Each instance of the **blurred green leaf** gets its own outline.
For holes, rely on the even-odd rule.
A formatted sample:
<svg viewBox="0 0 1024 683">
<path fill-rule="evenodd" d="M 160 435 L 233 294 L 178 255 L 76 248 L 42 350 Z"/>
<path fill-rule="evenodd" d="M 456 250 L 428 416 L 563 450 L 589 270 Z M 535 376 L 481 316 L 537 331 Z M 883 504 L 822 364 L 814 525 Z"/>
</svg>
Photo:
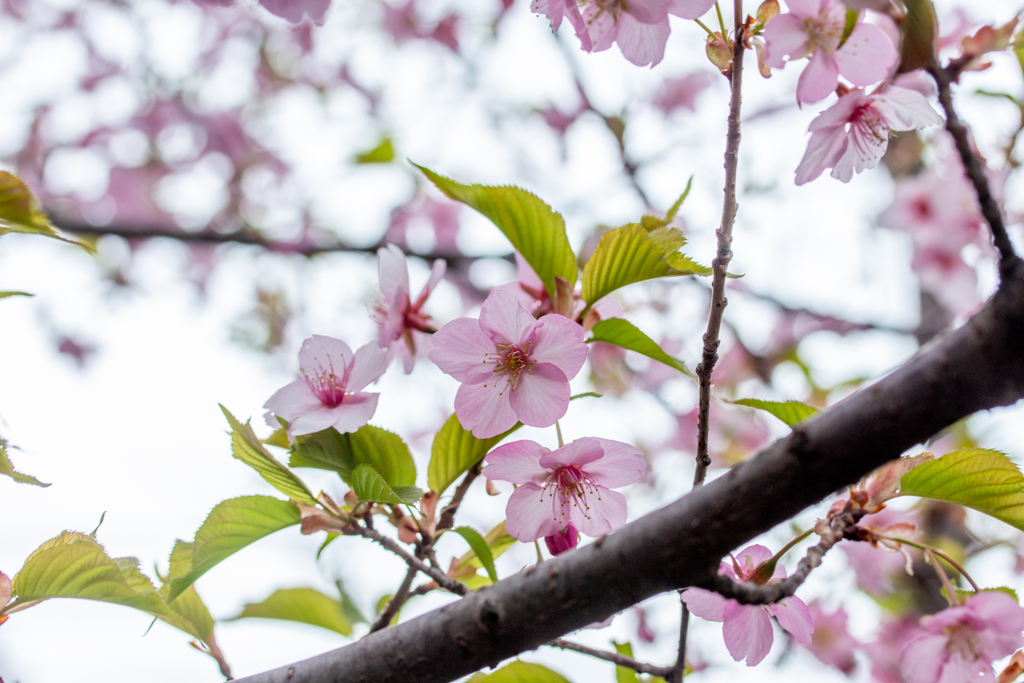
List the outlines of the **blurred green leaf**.
<svg viewBox="0 0 1024 683">
<path fill-rule="evenodd" d="M 693 376 L 682 361 L 669 355 L 655 342 L 630 322 L 622 318 L 611 318 L 598 322 L 594 327 L 589 342 L 603 342 L 615 345 L 628 350 L 634 351 L 671 367 L 693 378 Z"/>
<path fill-rule="evenodd" d="M 369 465 L 392 487 L 411 486 L 416 484 L 416 466 L 408 447 L 397 434 L 375 426 L 367 425 L 352 433 L 342 435 L 332 428 L 311 435 L 298 437 L 291 450 L 289 462 L 290 467 L 308 467 L 336 471 L 346 484 L 352 485 L 351 477 L 355 468 L 363 464 Z"/>
<path fill-rule="evenodd" d="M 428 487 L 440 495 L 461 475 L 479 462 L 498 443 L 521 426 L 520 422 L 507 431 L 497 436 L 485 439 L 479 439 L 473 436 L 471 432 L 463 428 L 458 420 L 457 415 L 453 413 L 444 424 L 435 437 L 432 445 L 430 462 L 428 466 Z"/>
<path fill-rule="evenodd" d="M 402 486 L 390 487 L 384 479 L 371 465 L 364 464 L 358 466 L 353 470 L 350 484 L 355 495 L 363 502 L 375 502 L 398 505 L 404 503 L 411 505 L 417 504 L 423 496 L 423 491 L 415 486 Z"/>
<path fill-rule="evenodd" d="M 563 218 L 535 195 L 517 187 L 503 186 L 464 185 L 437 174 L 424 167 L 416 165 L 439 189 L 452 199 L 465 203 L 492 221 L 506 236 L 540 278 L 552 300 L 556 299 L 555 278 L 560 276 L 572 285 L 576 282 L 578 274 L 576 260 L 568 241 Z"/>
<path fill-rule="evenodd" d="M 517 660 L 489 674 L 479 672 L 469 679 L 466 683 L 570 683 L 566 678 L 548 668 L 541 665 Z"/>
<path fill-rule="evenodd" d="M 0 291 L 0 299 L 18 296 L 29 297 L 33 297 L 33 294 L 21 291 Z"/>
<path fill-rule="evenodd" d="M 90 245 L 75 239 L 64 236 L 54 227 L 39 206 L 38 200 L 25 183 L 15 175 L 4 171 L 0 171 L 0 236 L 11 232 L 35 234 L 74 244 L 93 254 L 94 250 Z"/>
<path fill-rule="evenodd" d="M 355 157 L 355 163 L 360 164 L 388 163 L 394 160 L 395 154 L 392 141 L 390 137 L 383 137 L 377 146 L 372 149 L 359 153 Z"/>
<path fill-rule="evenodd" d="M 934 6 L 930 0 L 905 0 L 906 14 L 903 23 L 903 37 L 901 45 L 901 57 L 896 74 L 908 73 L 925 67 L 935 59 L 935 41 L 937 33 L 937 23 Z"/>
<path fill-rule="evenodd" d="M 733 401 L 725 401 L 732 404 L 755 408 L 769 413 L 781 420 L 786 424 L 791 427 L 798 423 L 808 419 L 820 412 L 817 408 L 795 401 L 778 402 L 755 399 L 740 399 Z"/>
<path fill-rule="evenodd" d="M 42 482 L 32 476 L 20 473 L 16 471 L 6 452 L 6 445 L 0 442 L 0 475 L 5 475 L 10 477 L 19 483 L 23 483 L 43 487 L 47 487 L 52 484 Z"/>
<path fill-rule="evenodd" d="M 232 429 L 232 453 L 234 457 L 253 468 L 264 480 L 296 502 L 309 506 L 315 506 L 317 501 L 304 482 L 271 455 L 257 437 L 248 423 L 242 425 L 224 406 L 220 406 Z"/>
<path fill-rule="evenodd" d="M 322 628 L 347 636 L 351 635 L 353 625 L 347 617 L 340 601 L 312 588 L 303 588 L 279 589 L 260 603 L 247 603 L 239 614 L 230 620 L 236 620 L 246 618 L 265 618 L 303 623 Z"/>
<path fill-rule="evenodd" d="M 901 495 L 911 495 L 939 500 L 972 508 L 1002 521 L 1024 531 L 1024 477 L 1014 463 L 1003 452 L 986 449 L 967 449 L 950 453 L 916 467 L 904 475 L 901 480 Z"/>
<path fill-rule="evenodd" d="M 301 519 L 299 509 L 291 503 L 267 496 L 256 495 L 235 498 L 223 501 L 215 507 L 197 531 L 192 546 L 191 568 L 188 573 L 171 581 L 169 599 L 173 601 L 200 577 L 223 560 L 252 543 L 281 529 L 300 523 Z"/>
</svg>

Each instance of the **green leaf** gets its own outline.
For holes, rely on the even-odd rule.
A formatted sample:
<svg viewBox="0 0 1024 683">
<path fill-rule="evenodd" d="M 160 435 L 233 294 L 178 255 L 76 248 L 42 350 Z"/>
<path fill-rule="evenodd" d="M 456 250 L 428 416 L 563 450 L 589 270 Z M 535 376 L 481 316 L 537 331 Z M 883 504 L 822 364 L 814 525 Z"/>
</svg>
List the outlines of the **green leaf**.
<svg viewBox="0 0 1024 683">
<path fill-rule="evenodd" d="M 0 443 L 0 474 L 8 476 L 18 483 L 23 483 L 43 487 L 47 487 L 52 484 L 42 482 L 32 476 L 20 473 L 15 470 L 7 454 L 5 444 Z"/>
<path fill-rule="evenodd" d="M 51 223 L 39 206 L 38 200 L 25 183 L 15 175 L 0 170 L 0 236 L 12 232 L 34 234 L 56 239 L 76 245 L 93 254 L 94 249 L 86 243 L 62 235 Z"/>
<path fill-rule="evenodd" d="M 452 199 L 465 203 L 492 221 L 505 235 L 538 275 L 552 300 L 556 299 L 555 278 L 560 276 L 572 285 L 576 282 L 578 273 L 576 258 L 569 244 L 563 218 L 535 195 L 517 187 L 501 186 L 464 185 L 416 165 L 442 192 Z"/>
<path fill-rule="evenodd" d="M 505 529 L 505 523 L 503 520 L 483 537 L 491 554 L 492 560 L 497 558 L 515 543 L 517 539 L 509 536 Z M 471 545 L 471 551 L 459 558 L 456 571 L 468 568 L 483 568 L 483 563 Z"/>
<path fill-rule="evenodd" d="M 985 449 L 967 449 L 946 454 L 940 458 L 920 465 L 903 475 L 900 486 L 902 495 L 911 495 L 944 501 L 972 508 L 1002 521 L 1024 531 L 1024 477 L 1014 463 L 1002 452 Z"/>
<path fill-rule="evenodd" d="M 732 404 L 750 407 L 765 411 L 773 415 L 791 427 L 821 412 L 816 408 L 797 401 L 790 401 L 780 402 L 755 399 L 740 399 L 735 401 L 725 401 Z"/>
<path fill-rule="evenodd" d="M 375 502 L 398 505 L 403 503 L 414 505 L 418 503 L 423 495 L 423 491 L 415 486 L 404 486 L 390 487 L 384 479 L 371 465 L 363 464 L 353 470 L 350 484 L 355 495 L 363 502 Z"/>
<path fill-rule="evenodd" d="M 33 297 L 33 294 L 21 291 L 0 291 L 0 299 L 11 297 L 19 296 L 28 297 Z"/>
<path fill-rule="evenodd" d="M 607 232 L 602 237 L 592 256 L 584 267 L 582 297 L 588 304 L 593 304 L 611 292 L 629 284 L 659 277 L 696 274 L 709 275 L 713 270 L 696 262 L 678 251 L 685 243 L 685 238 L 680 230 L 664 226 L 649 230 L 639 224 L 633 223 Z"/>
<path fill-rule="evenodd" d="M 136 558 L 110 558 L 98 542 L 86 535 L 77 532 L 63 531 L 59 536 L 44 543 L 31 554 L 13 580 L 12 591 L 20 604 L 56 598 L 75 598 L 92 600 L 127 606 L 143 611 L 197 637 L 195 629 L 168 607 L 150 580 L 140 572 Z"/>
<path fill-rule="evenodd" d="M 248 423 L 242 424 L 222 405 L 220 406 L 232 429 L 232 455 L 256 470 L 261 477 L 279 491 L 295 501 L 308 506 L 316 506 L 316 499 L 306 485 L 293 473 L 271 455 L 257 437 Z"/>
<path fill-rule="evenodd" d="M 359 465 L 368 464 L 392 487 L 411 486 L 416 484 L 416 466 L 408 447 L 397 434 L 375 426 L 367 425 L 352 433 L 342 435 L 332 428 L 310 435 L 298 438 L 291 451 L 289 462 L 290 467 L 307 467 L 336 471 L 347 484 L 352 485 L 351 479 L 353 471 Z"/>
<path fill-rule="evenodd" d="M 252 543 L 281 529 L 301 523 L 300 512 L 292 503 L 267 496 L 257 495 L 234 498 L 221 502 L 215 507 L 197 531 L 192 546 L 191 568 L 187 574 L 172 580 L 169 599 L 173 601 L 200 577 L 223 560 Z"/>
<path fill-rule="evenodd" d="M 570 683 L 566 678 L 552 670 L 541 665 L 517 660 L 487 675 L 481 672 L 474 675 L 467 683 Z"/>
<path fill-rule="evenodd" d="M 389 137 L 383 137 L 377 146 L 370 150 L 360 153 L 355 156 L 355 162 L 359 164 L 388 163 L 394 160 L 395 156 L 392 139 Z"/>
<path fill-rule="evenodd" d="M 587 342 L 604 342 L 615 345 L 628 350 L 634 351 L 671 367 L 689 376 L 693 377 L 682 361 L 667 354 L 658 344 L 627 320 L 620 318 L 612 318 L 598 322 L 593 329 L 593 335 Z"/>
<path fill-rule="evenodd" d="M 494 564 L 494 559 L 487 542 L 478 532 L 469 527 L 464 526 L 452 529 L 453 532 L 458 534 L 464 538 L 467 542 L 486 571 L 491 581 L 496 583 L 498 579 Z"/>
<path fill-rule="evenodd" d="M 616 683 L 641 683 L 642 679 L 634 670 L 624 667 L 616 665 L 615 669 Z M 621 643 L 613 640 L 613 645 L 617 653 L 633 659 L 633 652 L 631 643 L 627 642 Z"/>
<path fill-rule="evenodd" d="M 485 439 L 479 439 L 473 436 L 471 432 L 463 428 L 458 420 L 457 415 L 453 413 L 438 432 L 433 441 L 427 475 L 429 488 L 440 495 L 461 475 L 482 460 L 485 455 L 498 443 L 521 426 L 520 422 L 507 431 L 497 436 Z"/>
<path fill-rule="evenodd" d="M 247 603 L 239 614 L 231 619 L 256 618 L 275 619 L 303 623 L 333 631 L 345 636 L 351 635 L 353 625 L 346 616 L 340 601 L 312 588 L 291 588 L 277 590 L 260 603 Z"/>
<path fill-rule="evenodd" d="M 209 643 L 213 635 L 214 627 L 214 620 L 205 604 L 196 591 L 194 585 L 189 587 L 174 600 L 170 601 L 171 580 L 186 576 L 191 569 L 193 543 L 176 540 L 171 553 L 168 574 L 159 592 L 164 600 L 169 603 L 170 608 L 182 618 L 193 626 L 198 637 L 204 642 Z"/>
</svg>

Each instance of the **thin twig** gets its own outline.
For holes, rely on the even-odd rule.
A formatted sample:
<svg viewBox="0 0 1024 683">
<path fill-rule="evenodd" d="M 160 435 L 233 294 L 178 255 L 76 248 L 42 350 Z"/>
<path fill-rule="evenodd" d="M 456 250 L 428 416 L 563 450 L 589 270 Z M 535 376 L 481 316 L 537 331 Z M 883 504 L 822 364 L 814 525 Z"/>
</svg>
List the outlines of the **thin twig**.
<svg viewBox="0 0 1024 683">
<path fill-rule="evenodd" d="M 411 555 L 396 542 L 374 530 L 366 527 L 354 524 L 350 527 L 357 534 L 375 541 L 386 549 L 396 554 L 410 566 L 429 576 L 442 587 L 451 592 L 461 596 L 466 596 L 470 592 L 466 585 L 452 579 L 438 569 L 429 566 Z"/>
<path fill-rule="evenodd" d="M 451 503 L 445 507 L 440 516 L 436 529 L 438 531 L 452 528 L 454 524 L 454 518 L 457 511 L 470 486 L 480 473 L 481 469 L 479 461 L 467 473 L 457 488 L 453 496 Z"/>
<path fill-rule="evenodd" d="M 413 581 L 418 572 L 417 568 L 410 564 L 407 573 L 398 589 L 385 608 L 381 613 L 370 629 L 370 633 L 380 630 L 389 626 L 394 618 L 399 612 L 410 596 L 410 589 Z"/>
<path fill-rule="evenodd" d="M 660 667 L 642 663 L 624 655 L 596 649 L 559 638 L 547 643 L 547 645 L 573 651 L 614 663 L 619 666 L 631 669 L 637 672 L 665 678 L 671 674 L 672 667 Z"/>
<path fill-rule="evenodd" d="M 780 581 L 759 586 L 752 583 L 740 583 L 722 574 L 716 574 L 705 584 L 701 586 L 744 604 L 768 604 L 777 602 L 794 594 L 797 589 L 806 579 L 812 570 L 821 564 L 822 558 L 833 545 L 847 536 L 865 514 L 864 510 L 847 508 L 830 519 L 829 527 L 818 544 L 808 549 L 805 557 L 801 559 L 792 575 Z"/>
<path fill-rule="evenodd" d="M 681 601 L 681 621 L 678 648 L 677 660 L 675 666 L 671 668 L 671 673 L 667 676 L 665 676 L 667 683 L 682 683 L 685 674 L 686 664 L 686 645 L 688 633 L 689 612 L 686 604 Z"/>
<path fill-rule="evenodd" d="M 742 0 L 734 0 L 735 26 L 733 63 L 730 79 L 731 90 L 726 153 L 724 154 L 726 175 L 721 227 L 717 230 L 717 253 L 713 263 L 712 297 L 707 330 L 703 338 L 702 360 L 696 369 L 699 385 L 698 436 L 694 487 L 702 486 L 711 460 L 708 450 L 709 420 L 712 373 L 718 358 L 717 352 L 720 342 L 719 336 L 723 313 L 727 302 L 725 295 L 725 282 L 728 265 L 732 257 L 731 245 L 733 227 L 737 211 L 736 192 L 738 157 L 741 136 L 740 123 L 742 68 L 744 53 L 742 30 Z"/>
<path fill-rule="evenodd" d="M 1012 264 L 1019 261 L 1005 227 L 999 206 L 992 194 L 980 160 L 971 148 L 967 129 L 959 118 L 953 104 L 950 84 L 958 76 L 960 68 L 956 62 L 943 69 L 934 60 L 926 68 L 937 84 L 939 100 L 946 114 L 946 128 L 953 137 L 967 176 L 972 184 L 977 195 L 982 213 L 990 228 L 993 241 L 1000 254 L 1000 271 L 1005 276 Z"/>
</svg>

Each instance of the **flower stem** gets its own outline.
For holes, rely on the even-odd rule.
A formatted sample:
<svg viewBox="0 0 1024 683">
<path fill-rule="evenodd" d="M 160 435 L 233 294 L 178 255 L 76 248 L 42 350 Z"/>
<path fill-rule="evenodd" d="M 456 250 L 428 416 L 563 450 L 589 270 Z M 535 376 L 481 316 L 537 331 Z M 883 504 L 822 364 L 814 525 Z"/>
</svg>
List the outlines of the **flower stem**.
<svg viewBox="0 0 1024 683">
<path fill-rule="evenodd" d="M 537 560 L 537 564 L 540 565 L 544 560 L 539 544 L 539 540 L 535 540 L 534 543 L 536 552 Z"/>
<path fill-rule="evenodd" d="M 559 421 L 556 420 L 555 425 L 556 429 L 559 448 L 564 447 L 563 436 L 560 427 Z"/>
<path fill-rule="evenodd" d="M 714 32 L 702 22 L 698 19 L 694 19 L 695 23 L 707 32 L 709 36 L 714 37 Z"/>
<path fill-rule="evenodd" d="M 960 605 L 956 592 L 944 570 L 938 560 L 931 547 L 925 549 L 925 553 L 928 557 L 936 570 L 946 591 L 947 599 L 953 607 Z"/>
<path fill-rule="evenodd" d="M 725 27 L 724 21 L 720 5 L 718 0 L 715 1 L 715 7 L 719 24 L 721 29 L 721 33 L 723 40 L 727 38 L 728 33 Z"/>
<path fill-rule="evenodd" d="M 943 551 L 937 548 L 898 538 L 891 538 L 891 540 L 919 549 L 926 553 L 931 553 L 943 559 L 953 567 L 960 575 L 964 577 L 977 593 L 981 590 L 977 584 L 964 568 L 964 567 Z"/>
</svg>

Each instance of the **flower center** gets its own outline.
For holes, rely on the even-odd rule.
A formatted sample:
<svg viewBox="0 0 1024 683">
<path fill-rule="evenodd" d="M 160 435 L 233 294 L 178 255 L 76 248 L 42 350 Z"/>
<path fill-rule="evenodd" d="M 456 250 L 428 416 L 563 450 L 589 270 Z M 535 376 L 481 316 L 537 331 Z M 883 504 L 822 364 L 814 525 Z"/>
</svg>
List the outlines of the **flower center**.
<svg viewBox="0 0 1024 683">
<path fill-rule="evenodd" d="M 873 105 L 873 102 L 869 101 L 856 109 L 850 117 L 849 127 L 851 131 L 856 128 L 863 134 L 869 135 L 881 142 L 887 141 L 889 137 L 889 128 L 882 115 Z"/>
<path fill-rule="evenodd" d="M 948 653 L 952 655 L 956 654 L 961 656 L 965 662 L 970 663 L 980 659 L 978 636 L 968 623 L 960 623 L 943 629 L 948 638 L 946 649 Z"/>
<path fill-rule="evenodd" d="M 567 516 L 572 506 L 579 507 L 585 518 L 590 519 L 588 496 L 596 496 L 600 500 L 600 493 L 596 484 L 589 475 L 577 466 L 570 465 L 555 470 L 544 484 L 541 498 L 543 502 L 545 493 L 558 496 L 559 504 L 555 511 L 555 521 L 561 525 L 568 523 Z"/>
<path fill-rule="evenodd" d="M 530 373 L 534 364 L 530 357 L 530 348 L 533 342 L 526 342 L 525 348 L 515 344 L 507 344 L 499 343 L 495 345 L 496 352 L 485 354 L 484 363 L 492 362 L 495 366 L 493 372 L 503 374 L 507 384 L 511 385 L 511 391 L 514 391 L 521 375 L 524 371 Z"/>
<path fill-rule="evenodd" d="M 345 389 L 347 382 L 347 374 L 338 375 L 334 370 L 333 364 L 329 363 L 327 367 L 320 365 L 312 375 L 304 370 L 300 369 L 307 384 L 319 400 L 326 406 L 332 408 L 338 406 L 344 401 Z"/>
</svg>

